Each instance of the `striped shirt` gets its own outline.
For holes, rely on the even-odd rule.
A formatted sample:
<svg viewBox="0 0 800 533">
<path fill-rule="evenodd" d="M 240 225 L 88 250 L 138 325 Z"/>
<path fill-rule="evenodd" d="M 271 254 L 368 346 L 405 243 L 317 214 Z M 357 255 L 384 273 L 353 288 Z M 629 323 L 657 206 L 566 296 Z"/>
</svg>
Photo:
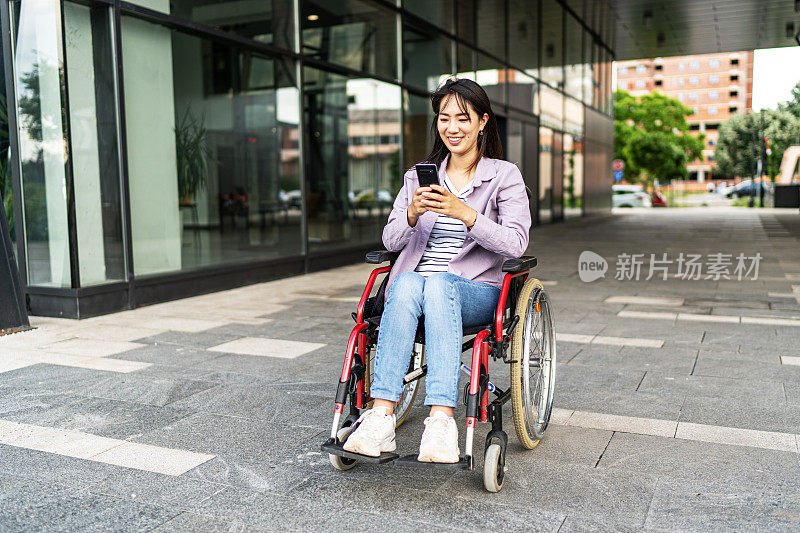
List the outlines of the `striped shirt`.
<svg viewBox="0 0 800 533">
<path fill-rule="evenodd" d="M 463 222 L 440 213 L 433 226 L 425 249 L 415 271 L 427 278 L 431 274 L 439 272 L 447 272 L 450 261 L 460 253 L 466 236 L 466 227 Z M 445 173 L 444 180 L 444 186 L 463 201 L 472 189 L 471 180 L 461 191 L 457 191 L 455 187 Z"/>
</svg>

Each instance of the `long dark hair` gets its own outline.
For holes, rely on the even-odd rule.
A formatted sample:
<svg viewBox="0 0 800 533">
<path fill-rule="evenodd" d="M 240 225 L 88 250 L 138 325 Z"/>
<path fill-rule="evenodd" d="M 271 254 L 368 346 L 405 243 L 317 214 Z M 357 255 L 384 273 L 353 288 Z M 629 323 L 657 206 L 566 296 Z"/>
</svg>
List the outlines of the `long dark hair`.
<svg viewBox="0 0 800 533">
<path fill-rule="evenodd" d="M 483 130 L 483 135 L 478 135 L 477 148 L 477 156 L 470 166 L 470 170 L 474 169 L 483 156 L 495 159 L 502 159 L 502 147 L 496 118 L 485 90 L 477 83 L 471 80 L 450 78 L 434 92 L 430 96 L 432 108 L 435 116 L 431 129 L 431 133 L 434 140 L 432 150 L 424 162 L 436 164 L 437 168 L 450 152 L 439 134 L 437 124 L 441 103 L 446 98 L 455 97 L 460 110 L 469 116 L 467 103 L 474 109 L 480 119 L 486 113 L 489 118 Z"/>
</svg>

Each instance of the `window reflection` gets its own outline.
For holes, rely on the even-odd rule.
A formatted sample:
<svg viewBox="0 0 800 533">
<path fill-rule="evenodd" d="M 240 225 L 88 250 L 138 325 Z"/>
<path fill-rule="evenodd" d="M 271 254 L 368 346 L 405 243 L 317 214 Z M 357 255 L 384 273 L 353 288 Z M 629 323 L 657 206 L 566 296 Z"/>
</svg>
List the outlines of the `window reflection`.
<svg viewBox="0 0 800 533">
<path fill-rule="evenodd" d="M 554 0 L 542 0 L 542 26 L 541 35 L 542 39 L 541 80 L 559 88 L 563 88 L 564 80 L 563 66 L 562 23 L 563 10 L 561 5 Z"/>
<path fill-rule="evenodd" d="M 399 87 L 370 79 L 355 79 L 307 67 L 304 71 L 304 114 L 307 129 L 308 169 L 307 209 L 309 252 L 340 249 L 344 246 L 379 242 L 381 231 L 402 182 L 403 171 L 400 167 L 401 104 Z"/>
<path fill-rule="evenodd" d="M 491 101 L 496 103 L 503 104 L 507 101 L 505 91 L 506 85 L 507 71 L 503 64 L 484 54 L 478 53 L 477 55 L 478 63 L 476 73 L 476 82 L 483 87 Z"/>
<path fill-rule="evenodd" d="M 505 61 L 506 55 L 505 45 L 506 39 L 506 13 L 505 0 L 476 0 L 477 44 L 477 46 L 483 50 Z"/>
<path fill-rule="evenodd" d="M 75 190 L 75 217 L 79 271 L 81 286 L 126 279 L 122 231 L 122 218 L 115 90 L 111 43 L 111 20 L 108 8 L 104 6 L 91 7 L 65 2 L 63 10 L 66 30 L 65 39 L 69 85 L 69 108 L 73 182 Z"/>
<path fill-rule="evenodd" d="M 539 18 L 538 2 L 529 0 L 509 0 L 508 35 L 509 44 L 508 61 L 514 66 L 522 69 L 531 76 L 539 76 Z"/>
<path fill-rule="evenodd" d="M 393 79 L 397 78 L 396 63 L 396 17 L 392 11 L 372 3 L 358 0 L 339 0 L 335 2 L 319 0 L 302 0 L 300 17 L 302 32 L 302 52 L 308 56 L 349 68 Z"/>
<path fill-rule="evenodd" d="M 563 145 L 564 203 L 564 218 L 581 216 L 583 211 L 583 167 L 583 144 L 584 126 L 583 105 L 568 98 L 565 103 L 565 114 L 564 121 L 566 133 L 564 135 Z"/>
<path fill-rule="evenodd" d="M 566 93 L 578 99 L 582 99 L 583 65 L 583 42 L 582 44 L 583 31 L 581 26 L 577 20 L 567 13 L 565 16 L 565 46 L 564 70 L 565 78 L 564 89 Z"/>
<path fill-rule="evenodd" d="M 236 34 L 259 42 L 272 44 L 288 49 L 294 49 L 293 1 L 287 0 L 275 0 L 264 2 L 257 2 L 237 0 L 173 0 L 169 2 L 172 15 Z"/>
<path fill-rule="evenodd" d="M 553 130 L 542 126 L 539 130 L 539 172 L 538 195 L 538 210 L 540 222 L 548 222 L 553 220 L 552 204 L 553 172 Z"/>
<path fill-rule="evenodd" d="M 134 270 L 139 276 L 226 263 L 269 259 L 302 254 L 301 201 L 299 178 L 299 98 L 292 61 L 273 59 L 127 17 L 123 19 L 124 81 L 134 261 Z"/>
<path fill-rule="evenodd" d="M 14 68 L 18 124 L 20 164 L 23 193 L 26 253 L 28 260 L 28 282 L 32 285 L 67 287 L 72 285 L 67 223 L 66 126 L 66 107 L 63 100 L 64 70 L 61 58 L 61 30 L 60 3 L 55 0 L 45 0 L 38 2 L 14 2 L 13 7 L 14 47 L 15 51 Z"/>
<path fill-rule="evenodd" d="M 535 101 L 538 90 L 539 84 L 537 80 L 525 74 L 524 72 L 516 70 L 508 70 L 508 103 L 518 109 L 531 113 L 538 113 L 538 109 L 535 108 Z"/>
<path fill-rule="evenodd" d="M 403 45 L 404 55 L 402 59 L 404 82 L 410 85 L 429 91 L 434 91 L 443 79 L 452 74 L 453 70 L 452 52 L 453 44 L 451 40 L 439 34 L 435 31 L 419 28 L 405 24 L 403 28 Z"/>
<path fill-rule="evenodd" d="M 454 14 L 454 0 L 438 0 L 434 2 L 427 0 L 403 0 L 403 7 L 412 13 L 448 31 L 452 31 Z"/>
<path fill-rule="evenodd" d="M 418 96 L 405 91 L 403 96 L 404 102 L 404 160 L 403 167 L 407 169 L 424 160 L 429 153 L 433 145 L 433 140 L 431 136 L 431 129 L 434 116 L 429 98 Z"/>
</svg>

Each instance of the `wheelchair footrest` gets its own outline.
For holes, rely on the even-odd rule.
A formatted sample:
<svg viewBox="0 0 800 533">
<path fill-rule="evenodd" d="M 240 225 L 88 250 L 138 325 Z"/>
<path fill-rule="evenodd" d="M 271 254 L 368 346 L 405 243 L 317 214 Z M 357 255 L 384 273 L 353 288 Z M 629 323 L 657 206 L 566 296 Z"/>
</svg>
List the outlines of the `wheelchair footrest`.
<svg viewBox="0 0 800 533">
<path fill-rule="evenodd" d="M 388 463 L 396 460 L 400 457 L 397 453 L 389 452 L 383 452 L 379 457 L 375 457 L 349 452 L 343 449 L 342 444 L 327 442 L 321 445 L 321 450 L 322 452 L 366 463 L 375 463 L 379 464 Z"/>
<path fill-rule="evenodd" d="M 413 454 L 401 457 L 394 461 L 394 465 L 399 466 L 426 468 L 442 469 L 449 470 L 470 470 L 472 467 L 470 457 L 466 456 L 461 456 L 459 462 L 455 463 L 447 463 L 421 462 L 417 460 L 418 454 Z"/>
</svg>

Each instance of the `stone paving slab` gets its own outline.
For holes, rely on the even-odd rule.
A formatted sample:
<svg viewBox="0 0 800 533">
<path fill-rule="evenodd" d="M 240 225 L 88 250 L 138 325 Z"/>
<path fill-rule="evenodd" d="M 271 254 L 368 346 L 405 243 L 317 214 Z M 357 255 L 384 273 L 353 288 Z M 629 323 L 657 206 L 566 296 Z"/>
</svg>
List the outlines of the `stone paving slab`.
<svg viewBox="0 0 800 533">
<path fill-rule="evenodd" d="M 359 465 L 345 473 L 334 471 L 318 446 L 328 435 L 334 395 L 355 303 L 373 266 L 360 264 L 80 321 L 32 317 L 36 331 L 0 337 L 0 419 L 124 440 L 133 448 L 152 446 L 216 456 L 180 475 L 164 475 L 0 444 L 0 530 L 37 530 L 61 517 L 66 530 L 255 531 L 364 528 L 390 531 L 519 529 L 541 531 L 796 530 L 796 487 L 800 478 L 800 453 L 732 444 L 738 434 L 781 440 L 782 449 L 790 449 L 800 433 L 800 367 L 787 364 L 796 355 L 798 328 L 780 321 L 800 317 L 800 302 L 769 295 L 794 291 L 787 274 L 800 274 L 799 219 L 773 210 L 690 210 L 633 213 L 535 228 L 532 251 L 541 260 L 535 274 L 546 283 L 553 305 L 559 334 L 663 340 L 661 348 L 558 342 L 556 412 L 544 438 L 534 450 L 524 450 L 516 441 L 510 409 L 504 409 L 504 428 L 509 432 L 508 473 L 502 494 L 490 495 L 481 487 L 482 447 L 489 426 L 478 424 L 474 472 L 456 472 Z M 577 256 L 588 248 L 615 262 L 619 253 L 763 253 L 760 277 L 755 281 L 615 280 L 612 263 L 605 279 L 583 284 L 577 276 Z M 209 348 L 249 338 L 324 344 L 293 359 L 212 352 Z M 423 389 L 406 424 L 398 430 L 398 447 L 406 454 L 417 449 L 425 415 Z M 637 434 L 654 419 L 695 440 Z M 792 238 L 779 241 L 765 235 L 765 226 L 779 220 Z M 492 361 L 492 382 L 507 388 L 508 368 Z M 636 317 L 634 313 L 675 312 L 675 321 Z M 47 346 L 72 346 L 75 353 L 57 354 Z M 62 366 L 92 359 L 91 369 Z M 753 317 L 776 318 L 778 322 L 746 323 Z M 455 411 L 463 434 L 464 406 Z"/>
<path fill-rule="evenodd" d="M 706 485 L 691 481 L 686 482 L 672 479 L 664 479 L 659 482 L 645 522 L 645 527 L 655 527 L 666 530 L 748 531 L 796 531 L 800 520 L 800 503 L 795 495 L 771 491 L 756 491 L 744 490 L 740 487 L 732 487 L 728 488 L 716 487 L 712 490 Z"/>
</svg>

